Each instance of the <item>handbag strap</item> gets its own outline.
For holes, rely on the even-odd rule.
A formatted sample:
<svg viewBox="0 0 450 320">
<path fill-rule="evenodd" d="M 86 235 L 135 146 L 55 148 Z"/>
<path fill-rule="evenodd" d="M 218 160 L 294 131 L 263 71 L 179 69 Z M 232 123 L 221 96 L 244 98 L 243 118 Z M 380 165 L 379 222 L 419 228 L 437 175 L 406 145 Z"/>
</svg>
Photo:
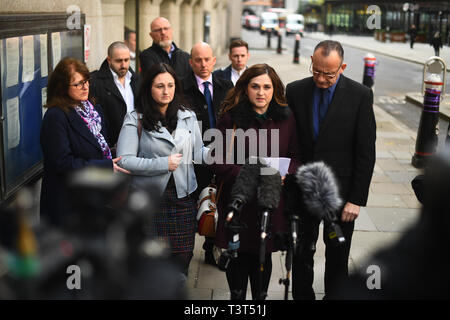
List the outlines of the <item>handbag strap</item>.
<svg viewBox="0 0 450 320">
<path fill-rule="evenodd" d="M 234 124 L 233 127 L 233 131 L 230 143 L 230 147 L 228 151 L 226 157 L 226 161 L 231 155 L 231 153 L 233 148 L 235 135 L 236 129 L 236 124 Z M 216 198 L 214 202 L 217 203 L 219 199 L 223 185 L 223 183 L 225 182 L 221 181 L 217 194 Z"/>
</svg>

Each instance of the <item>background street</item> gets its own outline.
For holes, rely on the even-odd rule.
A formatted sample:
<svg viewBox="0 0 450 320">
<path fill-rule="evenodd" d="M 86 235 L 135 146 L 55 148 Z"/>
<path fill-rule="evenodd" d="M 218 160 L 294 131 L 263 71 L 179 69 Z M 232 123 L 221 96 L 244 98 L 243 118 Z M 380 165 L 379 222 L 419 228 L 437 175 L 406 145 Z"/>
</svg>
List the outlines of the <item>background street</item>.
<svg viewBox="0 0 450 320">
<path fill-rule="evenodd" d="M 395 44 L 385 43 L 387 54 L 390 46 L 404 46 L 405 56 L 401 58 L 374 53 L 378 63 L 376 67 L 374 91 L 374 102 L 390 114 L 416 132 L 419 124 L 422 109 L 413 106 L 415 105 L 405 99 L 405 95 L 410 92 L 420 92 L 422 83 L 423 65 L 411 61 L 400 59 L 406 58 L 408 54 L 417 50 L 428 52 L 428 57 L 434 55 L 434 50 L 429 44 L 416 43 L 413 49 L 409 49 L 409 43 Z M 343 42 L 344 54 L 344 59 L 347 64 L 345 75 L 358 82 L 362 82 L 364 69 L 363 57 L 370 51 L 360 49 L 359 38 L 367 41 L 367 37 L 333 35 L 330 39 L 340 41 L 341 37 L 352 38 L 356 45 L 348 45 Z M 300 57 L 308 59 L 308 63 L 315 47 L 321 38 L 328 37 L 322 33 L 306 33 L 301 40 L 300 51 Z M 267 35 L 262 35 L 257 31 L 242 29 L 242 38 L 247 41 L 252 50 L 267 50 Z M 282 32 L 283 54 L 292 56 L 295 44 L 295 37 L 291 35 L 287 37 Z M 449 121 L 442 119 L 439 124 L 440 142 L 444 141 Z M 277 37 L 272 35 L 271 40 L 271 48 L 277 49 Z M 445 92 L 450 95 L 450 89 L 448 85 Z M 447 83 L 450 83 L 450 75 L 447 73 Z M 448 51 L 448 47 L 444 46 L 443 52 Z M 446 60 L 448 70 L 450 61 Z"/>
</svg>

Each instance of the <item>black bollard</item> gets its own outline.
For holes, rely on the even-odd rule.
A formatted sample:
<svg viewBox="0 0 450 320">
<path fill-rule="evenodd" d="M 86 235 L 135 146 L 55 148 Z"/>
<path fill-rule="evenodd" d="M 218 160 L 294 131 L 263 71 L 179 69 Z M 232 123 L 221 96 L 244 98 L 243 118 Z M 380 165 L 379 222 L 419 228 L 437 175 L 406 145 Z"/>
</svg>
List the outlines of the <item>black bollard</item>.
<svg viewBox="0 0 450 320">
<path fill-rule="evenodd" d="M 364 68 L 363 85 L 368 86 L 366 87 L 372 88 L 374 83 L 376 59 L 372 54 L 368 53 L 364 58 Z"/>
<path fill-rule="evenodd" d="M 445 147 L 450 150 L 450 122 L 447 130 L 447 134 L 445 142 Z"/>
<path fill-rule="evenodd" d="M 267 48 L 271 48 L 271 31 L 267 31 Z"/>
<path fill-rule="evenodd" d="M 300 43 L 300 35 L 296 33 L 295 40 L 294 54 L 293 63 L 299 64 L 299 59 L 300 53 L 299 55 Z"/>
<path fill-rule="evenodd" d="M 277 53 L 280 54 L 282 53 L 282 37 L 281 32 L 278 32 L 278 38 Z"/>
<path fill-rule="evenodd" d="M 435 155 L 438 140 L 439 105 L 441 98 L 441 94 L 443 83 L 439 75 L 435 74 L 431 74 L 424 82 L 425 84 L 425 89 L 423 106 L 416 143 L 415 153 L 412 159 L 412 165 L 416 168 L 425 168 L 428 160 Z"/>
</svg>

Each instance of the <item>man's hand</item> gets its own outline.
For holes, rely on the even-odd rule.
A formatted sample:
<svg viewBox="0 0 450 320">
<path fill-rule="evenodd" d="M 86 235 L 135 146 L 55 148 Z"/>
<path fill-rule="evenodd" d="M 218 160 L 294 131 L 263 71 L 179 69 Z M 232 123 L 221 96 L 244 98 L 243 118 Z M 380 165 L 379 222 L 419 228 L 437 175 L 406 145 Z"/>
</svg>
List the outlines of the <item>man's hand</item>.
<svg viewBox="0 0 450 320">
<path fill-rule="evenodd" d="M 351 222 L 355 220 L 358 217 L 360 209 L 360 206 L 347 202 L 343 208 L 341 220 L 344 222 Z"/>
</svg>

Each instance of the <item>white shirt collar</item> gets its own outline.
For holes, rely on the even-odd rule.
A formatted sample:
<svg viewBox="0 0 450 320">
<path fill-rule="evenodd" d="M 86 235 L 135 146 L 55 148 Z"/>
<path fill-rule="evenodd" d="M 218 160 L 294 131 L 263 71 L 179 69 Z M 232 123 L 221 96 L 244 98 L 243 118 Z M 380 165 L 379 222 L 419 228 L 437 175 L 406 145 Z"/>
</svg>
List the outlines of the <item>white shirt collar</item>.
<svg viewBox="0 0 450 320">
<path fill-rule="evenodd" d="M 119 81 L 119 78 L 116 72 L 110 68 L 109 68 L 112 74 L 115 81 Z M 126 81 L 129 82 L 131 79 L 132 75 L 130 71 L 128 70 L 125 76 Z"/>
<path fill-rule="evenodd" d="M 248 67 L 246 67 L 240 71 L 235 70 L 232 66 L 231 68 L 233 74 L 234 73 L 239 76 L 240 76 L 244 73 L 247 68 Z"/>
<path fill-rule="evenodd" d="M 199 87 L 202 86 L 203 88 L 203 84 L 206 80 L 207 81 L 212 85 L 212 72 L 209 77 L 205 80 L 201 78 L 194 74 L 198 85 Z"/>
<path fill-rule="evenodd" d="M 235 70 L 232 66 L 231 68 L 231 80 L 233 83 L 233 85 L 236 85 L 237 80 L 241 77 L 240 76 L 244 73 L 247 68 L 247 67 L 240 71 Z"/>
</svg>

